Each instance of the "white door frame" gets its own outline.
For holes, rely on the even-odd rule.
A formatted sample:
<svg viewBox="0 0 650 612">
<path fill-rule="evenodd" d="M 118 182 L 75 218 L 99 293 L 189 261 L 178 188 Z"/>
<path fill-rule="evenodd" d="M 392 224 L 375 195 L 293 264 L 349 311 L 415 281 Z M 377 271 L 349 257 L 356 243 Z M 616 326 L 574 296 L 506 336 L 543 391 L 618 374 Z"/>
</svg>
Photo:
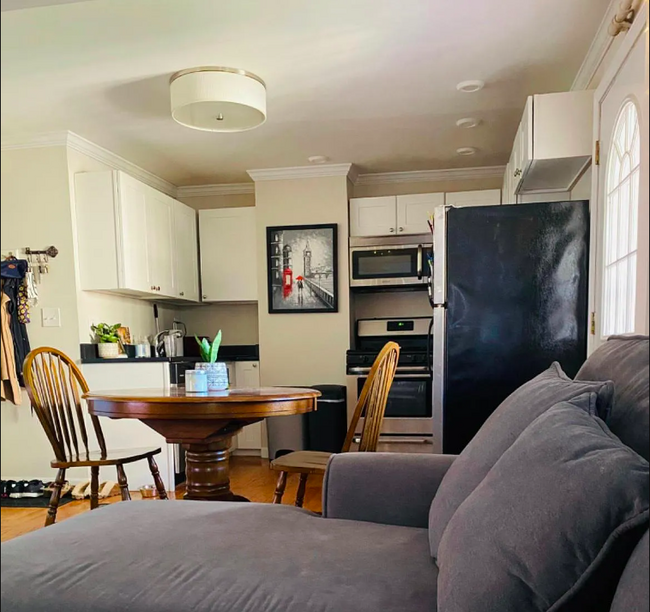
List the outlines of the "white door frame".
<svg viewBox="0 0 650 612">
<path fill-rule="evenodd" d="M 606 167 L 594 163 L 592 176 L 591 230 L 589 318 L 588 353 L 590 354 L 598 347 L 600 340 L 598 331 L 601 317 L 602 283 L 603 272 L 600 251 L 602 244 L 602 234 L 604 205 L 599 190 L 602 173 L 606 171 Z M 618 75 L 641 37 L 647 37 L 648 23 L 648 4 L 646 1 L 640 9 L 632 27 L 625 37 L 621 47 L 617 50 L 594 95 L 594 143 L 601 141 L 601 132 L 602 104 L 613 86 Z M 642 148 L 642 162 L 639 201 L 648 201 L 648 126 L 641 123 L 641 134 L 646 141 Z M 639 295 L 645 295 L 645 311 L 647 316 L 648 308 L 648 280 L 646 276 L 637 288 Z M 643 254 L 647 255 L 640 243 L 638 280 L 642 278 Z M 596 315 L 596 330 L 593 334 L 593 315 Z M 648 220 L 640 217 L 639 227 Z"/>
</svg>

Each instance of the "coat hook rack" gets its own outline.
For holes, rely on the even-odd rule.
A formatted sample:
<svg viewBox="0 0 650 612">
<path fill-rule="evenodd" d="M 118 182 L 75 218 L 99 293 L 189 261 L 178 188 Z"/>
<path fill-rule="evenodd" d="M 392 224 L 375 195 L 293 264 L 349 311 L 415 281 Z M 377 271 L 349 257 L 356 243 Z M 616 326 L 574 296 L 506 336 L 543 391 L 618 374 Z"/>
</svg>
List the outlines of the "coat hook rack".
<svg viewBox="0 0 650 612">
<path fill-rule="evenodd" d="M 50 258 L 55 258 L 59 252 L 57 248 L 53 246 L 51 246 L 44 250 L 33 250 L 27 246 L 24 250 L 25 254 L 29 256 L 35 256 L 44 255 Z"/>
</svg>

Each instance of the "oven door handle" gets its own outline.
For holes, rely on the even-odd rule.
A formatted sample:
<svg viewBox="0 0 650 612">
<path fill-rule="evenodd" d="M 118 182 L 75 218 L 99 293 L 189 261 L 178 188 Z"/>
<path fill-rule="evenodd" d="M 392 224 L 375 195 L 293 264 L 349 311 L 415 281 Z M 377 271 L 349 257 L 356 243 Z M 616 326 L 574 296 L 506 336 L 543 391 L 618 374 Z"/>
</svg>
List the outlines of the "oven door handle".
<svg viewBox="0 0 650 612">
<path fill-rule="evenodd" d="M 380 437 L 379 443 L 392 444 L 433 444 L 432 440 L 429 438 L 411 438 L 407 437 L 403 438 L 390 438 L 388 439 Z M 361 437 L 356 435 L 353 439 L 353 443 L 357 444 L 361 444 Z"/>
<path fill-rule="evenodd" d="M 420 282 L 423 278 L 423 244 L 419 244 L 417 251 L 417 277 Z"/>
</svg>

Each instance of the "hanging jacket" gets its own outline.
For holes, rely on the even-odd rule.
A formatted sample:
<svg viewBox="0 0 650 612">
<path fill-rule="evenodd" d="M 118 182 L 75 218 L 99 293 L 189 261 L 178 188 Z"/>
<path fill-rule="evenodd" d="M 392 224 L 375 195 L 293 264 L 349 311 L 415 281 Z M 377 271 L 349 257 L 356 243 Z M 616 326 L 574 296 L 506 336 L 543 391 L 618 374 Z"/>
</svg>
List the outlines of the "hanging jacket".
<svg viewBox="0 0 650 612">
<path fill-rule="evenodd" d="M 24 386 L 22 375 L 22 365 L 27 355 L 31 351 L 26 325 L 20 320 L 19 313 L 20 290 L 29 266 L 27 260 L 9 259 L 1 262 L 2 293 L 10 299 L 3 308 L 8 314 L 8 322 L 13 340 L 14 360 L 17 376 L 20 386 Z"/>
<path fill-rule="evenodd" d="M 1 357 L 1 399 L 10 401 L 16 405 L 20 405 L 22 401 L 22 394 L 15 361 L 14 344 L 11 328 L 10 320 L 11 316 L 8 311 L 10 303 L 10 298 L 3 292 L 1 295 L 1 307 L 0 311 L 1 319 L 0 323 L 1 329 L 1 345 L 0 349 Z"/>
</svg>

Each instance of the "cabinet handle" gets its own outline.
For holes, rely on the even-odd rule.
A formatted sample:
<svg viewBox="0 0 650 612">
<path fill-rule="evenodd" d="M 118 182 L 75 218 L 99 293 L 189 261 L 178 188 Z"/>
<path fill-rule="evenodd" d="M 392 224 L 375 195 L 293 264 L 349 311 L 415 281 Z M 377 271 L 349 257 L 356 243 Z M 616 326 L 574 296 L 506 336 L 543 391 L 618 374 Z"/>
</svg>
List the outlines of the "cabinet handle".
<svg viewBox="0 0 650 612">
<path fill-rule="evenodd" d="M 258 365 L 254 363 L 253 365 L 252 363 L 252 367 L 254 368 L 257 368 L 258 366 Z"/>
<path fill-rule="evenodd" d="M 203 296 L 202 294 L 202 299 L 208 299 L 208 296 L 204 294 Z"/>
<path fill-rule="evenodd" d="M 181 297 L 185 295 L 185 293 L 184 292 L 180 292 L 180 294 L 179 294 Z"/>
<path fill-rule="evenodd" d="M 390 233 L 395 233 L 395 228 L 390 228 Z"/>
<path fill-rule="evenodd" d="M 151 286 L 150 290 L 151 289 L 153 291 L 157 290 L 156 289 L 156 288 L 155 286 Z"/>
<path fill-rule="evenodd" d="M 403 232 L 404 230 L 404 228 L 403 227 L 399 227 L 399 232 Z"/>
</svg>

